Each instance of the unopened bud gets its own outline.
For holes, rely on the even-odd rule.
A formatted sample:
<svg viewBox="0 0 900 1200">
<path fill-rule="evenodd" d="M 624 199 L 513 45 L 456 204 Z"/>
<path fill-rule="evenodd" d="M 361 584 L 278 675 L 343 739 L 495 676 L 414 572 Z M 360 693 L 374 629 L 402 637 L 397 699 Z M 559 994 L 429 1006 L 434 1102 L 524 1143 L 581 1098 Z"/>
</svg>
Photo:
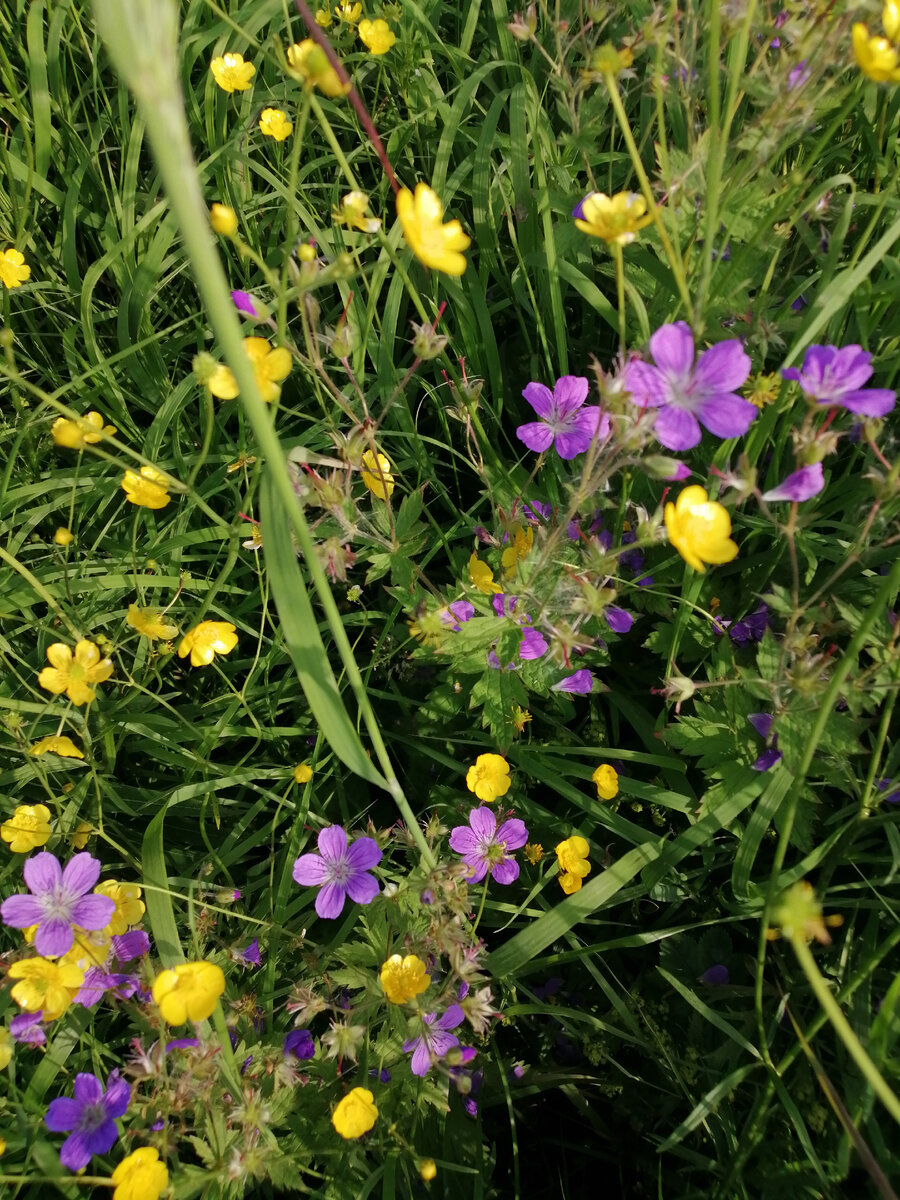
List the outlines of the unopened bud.
<svg viewBox="0 0 900 1200">
<path fill-rule="evenodd" d="M 197 354 L 194 358 L 192 364 L 192 370 L 199 385 L 204 387 L 209 385 L 219 368 L 219 364 L 212 355 L 205 351 Z"/>
<path fill-rule="evenodd" d="M 513 20 L 506 26 L 515 39 L 525 42 L 531 40 L 536 30 L 537 22 L 536 4 L 531 3 L 524 15 L 516 13 Z"/>
<path fill-rule="evenodd" d="M 436 332 L 432 323 L 426 323 L 419 325 L 413 322 L 412 325 L 415 335 L 412 342 L 413 351 L 416 357 L 421 360 L 431 360 L 443 353 L 449 341 L 448 337 Z"/>
<path fill-rule="evenodd" d="M 238 232 L 238 218 L 232 207 L 215 202 L 210 208 L 210 224 L 215 233 L 231 238 Z"/>
</svg>

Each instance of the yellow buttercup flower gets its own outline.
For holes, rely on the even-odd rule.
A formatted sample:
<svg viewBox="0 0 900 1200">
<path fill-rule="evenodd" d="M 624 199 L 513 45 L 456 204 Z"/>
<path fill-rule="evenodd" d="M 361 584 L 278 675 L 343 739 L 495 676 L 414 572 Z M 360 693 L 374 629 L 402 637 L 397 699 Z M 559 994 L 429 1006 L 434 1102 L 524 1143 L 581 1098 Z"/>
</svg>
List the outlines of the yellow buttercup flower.
<svg viewBox="0 0 900 1200">
<path fill-rule="evenodd" d="M 558 861 L 559 873 L 558 879 L 564 892 L 569 896 L 582 888 L 583 879 L 591 872 L 591 864 L 587 861 L 590 849 L 589 844 L 583 837 L 575 835 L 558 844 L 555 849 Z"/>
<path fill-rule="evenodd" d="M 10 290 L 17 288 L 30 277 L 31 269 L 24 261 L 23 255 L 17 250 L 13 248 L 8 248 L 0 254 L 0 279 L 6 288 Z"/>
<path fill-rule="evenodd" d="M 54 543 L 62 547 L 67 547 L 75 540 L 74 535 L 71 530 L 66 527 L 58 527 L 55 532 L 53 538 Z"/>
<path fill-rule="evenodd" d="M 510 543 L 501 555 L 501 565 L 504 572 L 508 577 L 515 574 L 519 561 L 524 561 L 533 546 L 534 530 L 529 526 L 526 533 L 521 527 L 517 527 Z"/>
<path fill-rule="evenodd" d="M 235 626 L 228 622 L 202 621 L 185 635 L 178 648 L 178 657 L 183 658 L 190 653 L 191 666 L 198 667 L 211 665 L 216 655 L 227 655 L 239 644 Z"/>
<path fill-rule="evenodd" d="M 430 1182 L 436 1177 L 437 1171 L 437 1166 L 433 1159 L 428 1158 L 421 1161 L 419 1167 L 419 1171 L 421 1179 L 426 1182 Z"/>
<path fill-rule="evenodd" d="M 0 825 L 0 837 L 9 844 L 10 850 L 15 853 L 27 853 L 46 844 L 51 834 L 50 811 L 44 804 L 17 806 L 12 816 Z"/>
<path fill-rule="evenodd" d="M 292 363 L 290 352 L 285 347 L 272 347 L 266 338 L 252 336 L 244 339 L 244 351 L 252 365 L 257 387 L 264 402 L 271 403 L 277 400 L 281 393 L 281 383 L 291 373 Z M 233 372 L 226 365 L 218 365 L 207 384 L 214 397 L 230 401 L 239 395 L 239 388 Z"/>
<path fill-rule="evenodd" d="M 99 647 L 93 642 L 82 640 L 76 644 L 74 652 L 64 643 L 55 643 L 47 648 L 47 657 L 51 666 L 43 669 L 38 676 L 38 684 L 55 695 L 65 694 L 77 706 L 94 701 L 96 694 L 91 685 L 105 682 L 113 673 L 113 662 L 108 658 L 101 658 Z"/>
<path fill-rule="evenodd" d="M 334 7 L 334 12 L 339 21 L 355 26 L 359 20 L 362 14 L 362 4 L 358 2 L 354 3 L 345 2 Z"/>
<path fill-rule="evenodd" d="M 225 987 L 224 972 L 215 964 L 203 960 L 178 964 L 174 969 L 163 970 L 157 977 L 152 988 L 153 999 L 167 1024 L 178 1025 L 190 1020 L 196 1023 L 204 1020 L 211 1016 Z"/>
<path fill-rule="evenodd" d="M 93 967 L 104 965 L 109 958 L 111 935 L 107 930 L 87 931 L 75 926 L 74 931 L 74 941 L 69 951 L 58 960 L 59 965 L 68 965 L 75 966 L 86 972 Z M 33 942 L 33 937 L 26 936 L 26 941 Z"/>
<path fill-rule="evenodd" d="M 670 542 L 692 568 L 702 573 L 706 570 L 703 563 L 720 564 L 732 561 L 738 553 L 738 545 L 730 539 L 731 523 L 727 510 L 716 501 L 710 501 L 707 492 L 698 485 L 691 485 L 681 491 L 675 503 L 668 502 L 665 507 L 665 522 Z"/>
<path fill-rule="evenodd" d="M 318 26 L 322 28 L 329 28 L 332 22 L 332 18 L 330 10 L 326 9 L 318 9 L 315 14 L 315 21 Z"/>
<path fill-rule="evenodd" d="M 356 1087 L 339 1101 L 332 1115 L 332 1124 L 340 1136 L 346 1139 L 355 1139 L 368 1132 L 374 1125 L 378 1115 L 378 1109 L 374 1102 L 373 1092 L 365 1088 Z"/>
<path fill-rule="evenodd" d="M 286 140 L 293 130 L 293 125 L 288 119 L 286 113 L 279 109 L 267 108 L 262 111 L 259 120 L 259 127 L 263 135 L 270 137 L 280 142 Z"/>
<path fill-rule="evenodd" d="M 652 218 L 646 214 L 646 202 L 640 195 L 629 192 L 621 192 L 611 197 L 599 192 L 594 192 L 585 197 L 574 211 L 576 228 L 587 234 L 623 246 L 635 240 L 636 233 L 650 223 Z"/>
<path fill-rule="evenodd" d="M 159 1160 L 158 1150 L 153 1147 L 140 1147 L 121 1161 L 112 1173 L 111 1180 L 116 1186 L 111 1200 L 158 1200 L 168 1187 L 169 1175 L 166 1165 Z"/>
<path fill-rule="evenodd" d="M 383 964 L 380 974 L 380 980 L 386 997 L 391 1003 L 398 1004 L 406 1003 L 425 991 L 429 987 L 431 980 L 426 971 L 425 963 L 417 956 L 413 954 L 404 957 L 395 953 Z"/>
<path fill-rule="evenodd" d="M 85 445 L 99 443 L 103 438 L 114 436 L 118 429 L 112 425 L 105 425 L 103 416 L 95 410 L 91 410 L 76 421 L 61 417 L 56 419 L 51 428 L 51 436 L 57 445 L 71 449 L 82 449 Z"/>
<path fill-rule="evenodd" d="M 36 957 L 14 962 L 7 972 L 10 978 L 18 981 L 11 990 L 12 999 L 27 1012 L 41 1012 L 44 1022 L 55 1020 L 67 1010 L 84 981 L 84 973 L 78 966 L 54 962 L 44 958 Z"/>
<path fill-rule="evenodd" d="M 302 785 L 310 781 L 313 776 L 312 768 L 305 762 L 296 766 L 293 771 L 293 779 L 298 785 Z"/>
<path fill-rule="evenodd" d="M 882 21 L 886 36 L 894 42 L 900 41 L 900 2 L 897 0 L 886 0 L 883 8 L 882 17 Z"/>
<path fill-rule="evenodd" d="M 381 220 L 367 215 L 370 200 L 366 194 L 358 190 L 354 190 L 345 195 L 341 201 L 341 208 L 332 210 L 332 218 L 335 223 L 355 228 L 366 233 L 376 233 L 381 225 Z"/>
<path fill-rule="evenodd" d="M 633 53 L 628 47 L 618 48 L 612 43 L 607 42 L 596 49 L 591 56 L 589 74 L 596 73 L 615 76 L 629 69 L 633 64 L 634 58 Z"/>
<path fill-rule="evenodd" d="M 67 735 L 56 735 L 44 737 L 30 747 L 29 755 L 37 757 L 49 752 L 64 757 L 84 759 L 84 754 Z"/>
<path fill-rule="evenodd" d="M 123 883 L 113 880 L 106 880 L 97 885 L 93 893 L 111 898 L 115 905 L 115 910 L 104 932 L 114 936 L 123 934 L 130 928 L 140 923 L 145 912 L 145 906 L 141 899 L 141 887 L 133 883 Z"/>
<path fill-rule="evenodd" d="M 139 507 L 146 507 L 152 510 L 158 510 L 167 506 L 172 498 L 169 494 L 167 477 L 161 472 L 150 466 L 142 466 L 138 473 L 130 469 L 125 471 L 121 485 L 126 494 L 127 501 Z"/>
<path fill-rule="evenodd" d="M 900 51 L 888 38 L 869 34 L 867 26 L 861 23 L 855 23 L 852 28 L 852 38 L 854 54 L 858 65 L 866 76 L 876 82 L 900 83 Z"/>
<path fill-rule="evenodd" d="M 4 1027 L 0 1027 L 0 1070 L 4 1070 L 11 1060 L 13 1052 L 13 1040 L 8 1030 Z"/>
<path fill-rule="evenodd" d="M 238 231 L 238 218 L 234 210 L 229 206 L 216 202 L 211 205 L 210 212 L 210 224 L 214 232 L 222 236 L 233 237 Z"/>
<path fill-rule="evenodd" d="M 368 490 L 380 500 L 386 500 L 392 495 L 394 488 L 394 478 L 390 469 L 391 465 L 388 459 L 380 453 L 376 456 L 371 450 L 367 450 L 362 454 L 361 465 L 361 474 L 362 480 Z"/>
<path fill-rule="evenodd" d="M 177 625 L 166 621 L 162 613 L 157 609 L 151 607 L 147 608 L 141 608 L 134 604 L 130 604 L 126 616 L 126 623 L 141 635 L 151 640 L 169 640 L 175 637 L 179 631 Z"/>
<path fill-rule="evenodd" d="M 527 843 L 524 848 L 524 854 L 528 862 L 533 865 L 537 865 L 541 860 L 543 856 L 543 846 L 539 843 Z"/>
<path fill-rule="evenodd" d="M 210 69 L 217 85 L 227 93 L 250 89 L 251 81 L 256 72 L 256 68 L 252 63 L 246 62 L 240 53 L 227 53 L 212 59 Z"/>
<path fill-rule="evenodd" d="M 494 581 L 492 570 L 487 564 L 478 559 L 477 554 L 473 553 L 470 557 L 468 566 L 470 580 L 475 587 L 484 594 L 489 595 L 502 592 L 502 587 Z"/>
<path fill-rule="evenodd" d="M 598 798 L 605 800 L 612 800 L 618 793 L 618 775 L 615 769 L 609 764 L 600 764 L 592 774 L 592 780 L 597 788 Z"/>
<path fill-rule="evenodd" d="M 89 822 L 79 822 L 71 837 L 71 844 L 75 850 L 80 850 L 84 849 L 94 828 Z"/>
<path fill-rule="evenodd" d="M 437 194 L 426 183 L 418 183 L 414 194 L 403 188 L 396 197 L 396 208 L 405 240 L 415 255 L 424 265 L 452 276 L 462 276 L 468 264 L 462 252 L 470 246 L 470 238 L 464 233 L 458 219 L 443 225 L 443 209 Z"/>
<path fill-rule="evenodd" d="M 396 41 L 396 37 L 385 20 L 379 19 L 374 21 L 364 20 L 360 22 L 358 31 L 360 38 L 371 54 L 378 56 L 385 54 L 392 48 Z"/>
<path fill-rule="evenodd" d="M 509 763 L 500 755 L 492 753 L 478 755 L 475 763 L 468 769 L 466 777 L 466 787 L 480 800 L 491 803 L 507 793 L 511 784 Z"/>
<path fill-rule="evenodd" d="M 327 96 L 334 98 L 344 95 L 349 91 L 349 84 L 343 84 L 337 72 L 330 63 L 324 50 L 311 38 L 294 44 L 288 48 L 287 57 L 290 65 L 309 87 L 317 87 Z"/>
</svg>

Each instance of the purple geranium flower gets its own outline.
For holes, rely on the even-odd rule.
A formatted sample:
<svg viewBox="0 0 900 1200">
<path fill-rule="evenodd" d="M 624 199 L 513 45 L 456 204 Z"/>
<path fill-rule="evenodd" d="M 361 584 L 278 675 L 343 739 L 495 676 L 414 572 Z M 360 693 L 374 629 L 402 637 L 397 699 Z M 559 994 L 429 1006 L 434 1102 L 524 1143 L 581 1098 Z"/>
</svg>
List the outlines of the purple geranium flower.
<svg viewBox="0 0 900 1200">
<path fill-rule="evenodd" d="M 254 298 L 247 292 L 239 290 L 232 290 L 231 295 L 232 300 L 236 308 L 241 312 L 253 318 L 259 318 L 261 314 L 257 310 L 254 303 Z"/>
<path fill-rule="evenodd" d="M 650 347 L 656 366 L 635 359 L 626 366 L 624 382 L 633 402 L 641 408 L 658 408 L 654 429 L 657 439 L 668 449 L 682 451 L 696 446 L 701 440 L 700 424 L 719 438 L 743 436 L 758 413 L 756 406 L 736 395 L 734 389 L 746 382 L 752 362 L 737 339 L 720 342 L 703 352 L 694 364 L 695 346 L 689 326 L 682 321 L 660 327 L 650 338 Z"/>
<path fill-rule="evenodd" d="M 464 600 L 460 600 L 449 603 L 445 610 L 441 611 L 440 616 L 442 623 L 454 632 L 460 632 L 462 624 L 474 617 L 476 611 L 474 605 Z"/>
<path fill-rule="evenodd" d="M 527 625 L 522 632 L 522 638 L 519 649 L 519 657 L 524 660 L 535 660 L 542 657 L 548 650 L 548 643 L 539 631 Z"/>
<path fill-rule="evenodd" d="M 757 713 L 748 715 L 748 720 L 759 735 L 769 742 L 771 734 L 771 744 L 757 759 L 752 765 L 753 770 L 763 772 L 768 771 L 782 759 L 782 754 L 778 748 L 777 734 L 772 734 L 773 717 L 769 714 Z"/>
<path fill-rule="evenodd" d="M 602 440 L 609 434 L 610 418 L 597 406 L 582 407 L 590 390 L 587 377 L 563 376 L 557 380 L 552 393 L 543 383 L 530 382 L 521 393 L 537 414 L 541 421 L 520 425 L 516 431 L 517 437 L 530 449 L 536 452 L 547 451 L 553 443 L 560 458 L 568 461 L 588 449 L 595 438 Z"/>
<path fill-rule="evenodd" d="M 893 390 L 862 387 L 872 375 L 871 354 L 862 350 L 859 345 L 853 344 L 840 349 L 834 346 L 813 345 L 808 348 L 805 355 L 802 370 L 792 367 L 782 369 L 782 376 L 787 379 L 797 381 L 806 395 L 821 406 L 841 406 L 852 412 L 869 417 L 881 417 L 893 409 L 897 395 Z"/>
<path fill-rule="evenodd" d="M 115 1119 L 125 1115 L 130 1099 L 130 1087 L 114 1070 L 109 1077 L 106 1092 L 97 1076 L 89 1073 L 77 1074 L 74 1085 L 74 1099 L 64 1097 L 55 1099 L 50 1103 L 45 1120 L 46 1127 L 53 1132 L 66 1132 L 70 1134 L 61 1147 L 60 1158 L 62 1165 L 75 1172 L 87 1166 L 93 1155 L 107 1153 L 118 1137 Z"/>
<path fill-rule="evenodd" d="M 285 1056 L 291 1055 L 299 1060 L 308 1060 L 313 1058 L 315 1054 L 315 1045 L 311 1033 L 307 1030 L 295 1030 L 289 1032 L 285 1037 L 283 1051 Z"/>
<path fill-rule="evenodd" d="M 251 942 L 245 949 L 236 951 L 242 965 L 247 967 L 252 966 L 257 967 L 261 965 L 261 956 L 259 948 L 258 939 L 254 938 Z"/>
<path fill-rule="evenodd" d="M 787 91 L 789 92 L 806 84 L 811 76 L 811 71 L 807 64 L 807 60 L 805 59 L 797 63 L 790 71 L 787 78 Z"/>
<path fill-rule="evenodd" d="M 794 472 L 784 479 L 781 484 L 763 494 L 762 499 L 766 501 L 777 501 L 784 500 L 800 502 L 810 499 L 820 493 L 825 485 L 822 462 L 818 462 L 804 467 Z"/>
<path fill-rule="evenodd" d="M 528 841 L 528 831 L 520 819 L 508 819 L 498 828 L 495 814 L 490 808 L 480 807 L 469 810 L 469 826 L 457 826 L 451 832 L 449 843 L 452 849 L 462 855 L 463 861 L 471 869 L 467 882 L 476 883 L 484 879 L 489 870 L 494 879 L 501 884 L 513 883 L 519 875 L 519 866 L 507 852 L 521 848 Z"/>
<path fill-rule="evenodd" d="M 732 624 L 728 630 L 729 636 L 734 644 L 744 646 L 751 642 L 758 642 L 762 640 L 768 624 L 768 606 L 763 602 L 756 610 L 739 621 Z"/>
<path fill-rule="evenodd" d="M 552 685 L 551 690 L 577 694 L 589 694 L 593 688 L 594 679 L 591 671 L 587 669 L 582 669 Z"/>
<path fill-rule="evenodd" d="M 523 502 L 522 507 L 523 514 L 528 522 L 533 525 L 538 524 L 543 520 L 548 521 L 552 519 L 553 513 L 553 507 L 548 503 L 544 503 L 537 501 Z"/>
<path fill-rule="evenodd" d="M 135 929 L 120 935 L 114 935 L 112 939 L 112 949 L 114 958 L 121 963 L 131 962 L 136 958 L 146 956 L 150 951 L 150 941 L 148 935 L 143 930 Z"/>
<path fill-rule="evenodd" d="M 32 1013 L 24 1012 L 12 1018 L 9 1023 L 9 1032 L 15 1041 L 22 1043 L 34 1045 L 43 1045 L 47 1042 L 42 1023 L 42 1011 Z"/>
<path fill-rule="evenodd" d="M 615 605 L 607 605 L 603 612 L 603 616 L 612 631 L 618 633 L 625 633 L 629 631 L 633 624 L 634 620 L 633 616 L 625 610 Z"/>
<path fill-rule="evenodd" d="M 406 1040 L 403 1045 L 404 1052 L 412 1053 L 411 1064 L 411 1072 L 418 1077 L 425 1076 L 434 1061 L 445 1056 L 450 1049 L 459 1045 L 459 1039 L 448 1031 L 459 1026 L 464 1021 L 464 1014 L 460 1005 L 451 1005 L 440 1017 L 435 1013 L 425 1014 L 423 1018 L 422 1036 Z"/>
<path fill-rule="evenodd" d="M 34 943 L 37 954 L 43 957 L 60 957 L 70 950 L 74 942 L 73 924 L 89 931 L 101 930 L 109 923 L 115 910 L 115 903 L 110 897 L 89 894 L 99 878 L 101 863 L 88 852 L 76 854 L 62 870 L 57 857 L 47 851 L 28 857 L 23 866 L 23 876 L 32 895 L 19 894 L 7 898 L 0 907 L 0 915 L 7 926 L 22 929 L 38 925 Z"/>
<path fill-rule="evenodd" d="M 302 886 L 316 886 L 321 887 L 314 904 L 319 917 L 333 919 L 341 915 L 347 894 L 356 903 L 369 904 L 379 892 L 377 880 L 367 872 L 380 861 L 382 854 L 375 841 L 367 837 L 358 838 L 349 846 L 346 831 L 340 825 L 332 825 L 321 830 L 317 838 L 318 852 L 302 855 L 294 862 L 293 879 Z"/>
</svg>

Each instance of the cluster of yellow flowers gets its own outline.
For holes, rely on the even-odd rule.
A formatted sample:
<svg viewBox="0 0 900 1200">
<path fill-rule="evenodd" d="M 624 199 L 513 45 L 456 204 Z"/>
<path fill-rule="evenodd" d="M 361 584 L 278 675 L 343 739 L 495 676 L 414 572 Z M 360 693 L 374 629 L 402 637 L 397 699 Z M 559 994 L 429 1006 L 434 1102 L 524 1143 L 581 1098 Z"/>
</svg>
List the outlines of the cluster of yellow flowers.
<svg viewBox="0 0 900 1200">
<path fill-rule="evenodd" d="M 853 48 L 857 63 L 866 76 L 876 82 L 900 83 L 900 0 L 886 0 L 882 14 L 884 36 L 870 35 L 867 26 L 862 23 L 855 23 L 852 28 Z"/>
<path fill-rule="evenodd" d="M 555 849 L 558 862 L 560 886 L 568 896 L 581 889 L 584 878 L 591 872 L 591 865 L 588 861 L 590 846 L 585 838 L 575 835 L 558 844 Z"/>
<path fill-rule="evenodd" d="M 386 54 L 396 42 L 396 37 L 385 19 L 362 19 L 362 4 L 358 2 L 352 3 L 345 1 L 332 11 L 326 8 L 317 10 L 315 17 L 316 24 L 325 29 L 330 28 L 334 16 L 338 22 L 351 28 L 358 27 L 357 31 L 360 39 L 372 55 L 379 56 Z"/>
</svg>

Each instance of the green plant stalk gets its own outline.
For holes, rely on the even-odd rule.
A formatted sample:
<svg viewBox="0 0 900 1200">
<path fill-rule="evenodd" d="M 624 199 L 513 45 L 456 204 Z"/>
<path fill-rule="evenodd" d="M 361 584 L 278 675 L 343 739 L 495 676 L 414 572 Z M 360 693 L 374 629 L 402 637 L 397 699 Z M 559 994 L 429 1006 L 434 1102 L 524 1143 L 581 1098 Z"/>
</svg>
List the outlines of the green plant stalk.
<svg viewBox="0 0 900 1200">
<path fill-rule="evenodd" d="M 877 1095 L 897 1123 L 900 1124 L 900 1101 L 870 1058 L 846 1019 L 818 968 L 809 946 L 800 934 L 795 934 L 790 940 L 801 967 L 815 995 L 849 1053 Z"/>
<path fill-rule="evenodd" d="M 171 0 L 133 0 L 128 23 L 123 21 L 118 0 L 93 0 L 96 22 L 120 76 L 133 92 L 146 125 L 171 208 L 180 229 L 203 304 L 227 362 L 237 381 L 242 406 L 300 545 L 310 577 L 319 598 L 388 788 L 426 863 L 433 868 L 435 859 L 394 771 L 339 612 L 288 473 L 284 455 L 267 406 L 261 400 L 250 361 L 244 352 L 241 328 L 230 299 L 229 286 L 211 236 L 207 210 L 198 181 L 177 73 L 178 8 Z"/>
<path fill-rule="evenodd" d="M 675 250 L 663 223 L 659 208 L 654 198 L 650 182 L 643 165 L 624 107 L 616 78 L 613 74 L 607 74 L 605 78 L 610 98 L 649 212 L 654 222 L 675 280 L 689 323 L 694 326 L 695 316 L 681 257 Z"/>
<path fill-rule="evenodd" d="M 626 348 L 626 322 L 625 289 L 624 258 L 622 246 L 617 242 L 613 242 L 611 246 L 615 263 L 619 325 L 620 350 L 624 355 Z"/>
</svg>

